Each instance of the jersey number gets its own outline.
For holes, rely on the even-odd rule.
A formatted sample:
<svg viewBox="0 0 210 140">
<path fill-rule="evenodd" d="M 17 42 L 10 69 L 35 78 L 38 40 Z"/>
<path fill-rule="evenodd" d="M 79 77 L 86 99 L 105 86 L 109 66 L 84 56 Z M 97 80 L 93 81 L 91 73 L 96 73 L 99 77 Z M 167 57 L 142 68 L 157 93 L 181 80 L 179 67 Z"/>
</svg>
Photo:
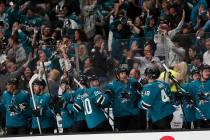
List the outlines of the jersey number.
<svg viewBox="0 0 210 140">
<path fill-rule="evenodd" d="M 170 100 L 170 99 L 167 95 L 164 89 L 162 89 L 161 92 L 161 98 L 163 102 L 169 102 Z"/>
<path fill-rule="evenodd" d="M 90 101 L 87 97 L 84 101 L 85 113 L 85 115 L 93 113 L 92 112 L 92 108 L 90 102 Z"/>
</svg>

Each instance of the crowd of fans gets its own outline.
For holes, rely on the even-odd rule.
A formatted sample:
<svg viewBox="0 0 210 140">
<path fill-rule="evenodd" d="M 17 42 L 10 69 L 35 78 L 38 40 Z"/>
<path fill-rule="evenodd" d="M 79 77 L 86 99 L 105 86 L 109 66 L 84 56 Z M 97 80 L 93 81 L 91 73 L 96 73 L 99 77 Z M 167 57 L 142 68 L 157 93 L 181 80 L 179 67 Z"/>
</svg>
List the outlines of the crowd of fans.
<svg viewBox="0 0 210 140">
<path fill-rule="evenodd" d="M 49 88 L 53 96 L 59 93 L 58 92 L 61 76 L 76 77 L 82 74 L 89 76 L 94 74 L 99 77 L 101 83 L 101 87 L 113 79 L 113 69 L 121 64 L 125 65 L 130 71 L 130 76 L 143 81 L 145 69 L 152 65 L 156 65 L 163 71 L 162 63 L 164 63 L 173 71 L 173 75 L 182 83 L 192 81 L 191 72 L 202 64 L 206 64 L 210 65 L 210 37 L 208 33 L 210 30 L 210 1 L 206 0 L 83 0 L 44 0 L 14 0 L 10 1 L 6 0 L 0 0 L 0 97 L 6 89 L 7 81 L 12 78 L 18 78 L 20 88 L 30 92 L 29 87 L 29 82 L 33 74 L 38 72 L 40 68 L 40 62 L 44 62 L 45 70 L 48 76 Z M 93 33 L 87 32 L 87 22 L 90 26 L 94 25 Z M 159 78 L 165 81 L 170 82 L 166 75 L 162 74 Z M 177 90 L 172 85 L 171 90 Z M 93 16 L 95 18 L 86 18 L 89 17 Z"/>
</svg>

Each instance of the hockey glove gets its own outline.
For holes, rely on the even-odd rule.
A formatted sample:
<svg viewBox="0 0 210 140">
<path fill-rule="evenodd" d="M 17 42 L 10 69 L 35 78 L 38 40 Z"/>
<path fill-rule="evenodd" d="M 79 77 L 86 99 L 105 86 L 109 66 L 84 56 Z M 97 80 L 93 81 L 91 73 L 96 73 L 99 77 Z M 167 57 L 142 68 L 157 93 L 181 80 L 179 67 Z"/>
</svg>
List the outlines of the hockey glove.
<svg viewBox="0 0 210 140">
<path fill-rule="evenodd" d="M 174 98 L 174 100 L 177 104 L 177 102 L 180 103 L 180 101 L 181 101 L 183 97 L 182 93 L 178 92 L 173 92 Z"/>
<path fill-rule="evenodd" d="M 139 100 L 140 102 L 141 96 L 142 95 L 139 95 L 135 98 L 134 103 L 134 107 L 137 107 L 138 105 Z"/>
<path fill-rule="evenodd" d="M 143 86 L 141 83 L 137 82 L 135 82 L 132 86 L 134 90 L 141 91 Z"/>
<path fill-rule="evenodd" d="M 200 101 L 205 101 L 205 94 L 202 92 L 198 94 L 198 97 Z"/>
<path fill-rule="evenodd" d="M 110 97 L 112 96 L 113 92 L 112 91 L 108 89 L 109 90 L 107 90 L 103 93 L 106 94 Z"/>
<path fill-rule="evenodd" d="M 186 96 L 184 97 L 186 102 L 188 103 L 186 104 L 193 105 L 194 103 L 192 95 L 190 95 L 189 93 L 184 95 Z"/>
<path fill-rule="evenodd" d="M 57 103 L 58 101 L 59 103 L 59 97 L 57 96 L 56 96 L 52 97 L 52 99 L 50 101 L 50 106 L 54 107 Z"/>
<path fill-rule="evenodd" d="M 38 117 L 42 116 L 42 109 L 38 108 L 32 110 L 32 114 L 34 117 Z"/>
</svg>

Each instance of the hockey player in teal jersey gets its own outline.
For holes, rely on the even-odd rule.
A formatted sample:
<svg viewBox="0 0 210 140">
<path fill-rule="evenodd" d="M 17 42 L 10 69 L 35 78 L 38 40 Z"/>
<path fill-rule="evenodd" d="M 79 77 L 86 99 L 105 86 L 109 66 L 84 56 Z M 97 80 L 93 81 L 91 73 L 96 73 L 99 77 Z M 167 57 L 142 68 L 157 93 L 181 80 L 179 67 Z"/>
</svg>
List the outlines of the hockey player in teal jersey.
<svg viewBox="0 0 210 140">
<path fill-rule="evenodd" d="M 83 105 L 80 105 L 82 93 L 83 95 L 86 91 L 87 93 L 88 86 L 87 81 L 87 77 L 85 75 L 81 75 L 79 78 L 79 81 L 82 86 L 84 87 L 82 88 L 78 88 L 75 93 L 73 106 L 74 112 L 73 110 L 74 116 L 74 125 L 72 129 L 73 132 L 86 132 L 88 131 L 88 127 L 86 121 L 85 122 L 85 117 L 84 110 L 82 110 L 81 106 Z M 69 109 L 72 107 L 68 105 Z"/>
<path fill-rule="evenodd" d="M 50 103 L 51 99 L 50 93 L 46 92 L 45 90 L 46 84 L 44 80 L 42 79 L 37 79 L 32 83 L 33 87 L 33 90 L 35 94 L 34 93 L 34 98 L 36 105 L 36 109 L 34 109 L 33 103 L 31 98 L 30 103 L 30 105 L 33 111 L 32 112 L 33 117 L 32 118 L 32 132 L 33 134 L 37 134 L 39 133 L 37 120 L 36 117 L 39 117 L 40 124 L 42 131 L 43 134 L 53 134 L 54 130 L 56 127 L 56 122 L 54 114 L 50 107 Z"/>
<path fill-rule="evenodd" d="M 190 91 L 190 87 L 191 82 L 196 81 L 196 80 L 200 80 L 200 72 L 198 68 L 195 68 L 191 70 L 191 80 L 193 80 L 189 83 L 186 83 L 182 84 L 182 88 L 187 92 L 184 96 L 182 95 L 183 104 L 184 116 L 182 117 L 186 117 L 182 120 L 184 121 L 183 126 L 183 128 L 191 129 L 192 127 L 191 125 L 193 121 L 193 125 L 195 129 L 197 127 L 196 124 L 196 120 L 195 113 L 196 111 L 194 107 L 193 106 L 194 101 L 193 100 L 192 93 L 188 92 Z"/>
<path fill-rule="evenodd" d="M 104 113 L 105 113 L 104 107 L 107 107 L 109 104 L 109 99 L 107 94 L 102 93 L 102 91 L 98 88 L 99 84 L 99 80 L 97 76 L 93 75 L 90 77 L 89 78 L 89 83 L 90 87 L 87 91 L 82 94 L 81 99 L 82 99 L 80 103 L 84 109 L 86 121 L 89 129 L 91 130 L 89 131 L 102 131 L 100 132 L 108 131 L 112 131 L 112 129 L 107 118 L 106 117 Z"/>
<path fill-rule="evenodd" d="M 30 94 L 24 90 L 18 89 L 18 80 L 16 79 L 10 79 L 7 84 L 7 90 L 3 93 L 3 97 L 2 104 L 6 111 L 6 121 L 7 135 L 14 135 L 29 134 L 29 132 L 27 129 L 27 121 L 29 117 L 29 106 Z"/>
<path fill-rule="evenodd" d="M 75 92 L 72 90 L 71 90 L 68 80 L 64 78 L 65 79 L 62 79 L 60 83 L 60 87 L 61 89 L 62 95 L 59 95 L 58 98 L 59 98 L 57 104 L 58 102 L 59 112 L 60 114 L 62 119 L 62 123 L 63 133 L 71 132 L 72 128 L 74 124 L 73 107 L 74 96 Z"/>
<path fill-rule="evenodd" d="M 198 128 L 210 128 L 210 97 L 210 78 L 209 80 L 210 74 L 210 66 L 205 64 L 200 67 L 200 71 L 201 79 L 199 80 L 197 80 L 191 83 L 189 89 L 190 93 L 192 93 L 194 101 L 195 101 L 195 105 L 199 108 L 200 112 L 198 111 L 195 112 L 196 120 L 197 118 L 197 122 L 196 124 Z M 202 112 L 204 116 L 203 118 L 201 114 Z M 204 117 L 206 118 L 207 120 L 208 121 L 203 121 L 205 120 Z"/>
<path fill-rule="evenodd" d="M 136 79 L 128 78 L 127 71 L 127 69 L 122 66 L 121 66 L 115 70 L 115 74 L 117 79 L 113 81 L 106 86 L 106 91 L 105 93 L 109 94 L 110 99 L 112 103 L 112 107 L 114 118 L 114 123 L 115 131 L 140 130 L 139 129 L 145 130 L 146 126 L 146 118 L 145 111 L 137 107 L 138 100 L 139 100 L 141 96 L 140 94 L 141 86 Z"/>
<path fill-rule="evenodd" d="M 170 89 L 168 84 L 157 80 L 160 74 L 160 72 L 158 68 L 154 66 L 151 66 L 145 70 L 145 75 L 148 81 L 148 84 L 144 86 L 141 93 L 142 93 L 142 97 L 138 104 L 138 107 L 143 109 L 147 110 L 152 120 L 152 129 L 156 130 L 159 129 L 169 129 L 171 128 L 170 123 L 171 122 L 173 117 L 173 113 L 175 110 L 175 108 L 173 107 L 169 97 L 170 95 Z"/>
<path fill-rule="evenodd" d="M 187 92 L 183 94 L 181 93 L 177 93 L 175 94 L 180 94 L 180 96 L 179 100 L 182 100 L 183 106 L 183 123 L 182 127 L 187 129 L 191 129 L 192 125 L 191 127 L 192 121 L 194 124 L 193 124 L 195 129 L 195 126 L 196 128 L 195 124 L 194 122 L 196 121 L 195 114 L 195 108 L 193 106 L 193 101 L 194 103 L 192 95 L 189 91 L 190 83 L 185 83 L 181 85 L 182 87 L 182 88 Z"/>
</svg>

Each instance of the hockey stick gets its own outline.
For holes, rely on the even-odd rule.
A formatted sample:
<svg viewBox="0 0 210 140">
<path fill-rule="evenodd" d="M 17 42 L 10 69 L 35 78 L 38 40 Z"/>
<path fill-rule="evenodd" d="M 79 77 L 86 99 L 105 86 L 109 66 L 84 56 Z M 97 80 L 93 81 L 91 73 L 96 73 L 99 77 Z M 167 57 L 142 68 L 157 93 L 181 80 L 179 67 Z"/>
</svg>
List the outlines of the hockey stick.
<svg viewBox="0 0 210 140">
<path fill-rule="evenodd" d="M 182 95 L 186 95 L 188 92 L 184 89 L 182 87 L 178 81 L 178 80 L 174 78 L 174 77 L 171 73 L 168 67 L 164 64 L 162 64 L 163 66 L 169 74 L 169 78 L 175 83 L 177 87 L 181 90 L 182 94 Z M 194 105 L 196 104 L 192 104 L 193 106 L 196 110 L 196 112 L 197 110 L 199 114 L 200 114 L 204 121 L 207 121 L 207 118 L 205 116 L 197 106 Z M 192 103 L 195 101 L 191 100 Z"/>
<path fill-rule="evenodd" d="M 34 74 L 30 80 L 29 83 L 29 88 L 30 86 L 31 95 L 33 104 L 35 111 L 37 109 L 36 104 L 34 97 L 33 88 L 32 87 L 32 83 L 33 83 L 35 79 L 39 78 L 41 76 L 38 74 Z M 37 122 L 40 135 L 41 133 L 42 135 L 42 132 L 40 124 L 39 117 L 36 117 Z"/>
<path fill-rule="evenodd" d="M 168 67 L 163 63 L 164 64 L 162 64 L 166 71 L 164 72 L 165 74 L 168 73 L 169 75 L 169 79 L 171 79 L 175 84 L 175 86 L 177 90 L 177 92 L 180 87 L 181 89 L 181 86 L 178 81 L 174 78 L 170 71 Z M 186 128 L 190 128 L 190 127 L 187 122 L 186 117 L 185 110 L 184 112 L 183 106 L 183 102 L 181 98 L 180 101 L 181 109 L 183 113 L 183 122 L 184 120 L 183 124 L 184 124 Z M 180 93 L 176 93 L 178 94 Z"/>
</svg>

